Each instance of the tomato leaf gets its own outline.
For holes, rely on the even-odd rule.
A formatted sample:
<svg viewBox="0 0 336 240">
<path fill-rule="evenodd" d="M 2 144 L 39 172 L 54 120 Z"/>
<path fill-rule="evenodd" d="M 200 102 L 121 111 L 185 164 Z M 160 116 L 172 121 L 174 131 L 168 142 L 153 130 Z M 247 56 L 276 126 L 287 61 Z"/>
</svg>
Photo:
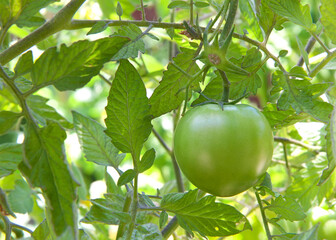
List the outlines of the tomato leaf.
<svg viewBox="0 0 336 240">
<path fill-rule="evenodd" d="M 16 64 L 14 71 L 15 71 L 15 76 L 20 76 L 27 73 L 31 71 L 31 69 L 33 66 L 33 58 L 32 51 L 28 51 L 21 56 Z"/>
<path fill-rule="evenodd" d="M 138 171 L 141 173 L 147 170 L 153 165 L 155 158 L 155 151 L 153 148 L 149 150 L 145 152 L 145 153 L 142 157 L 140 163 Z"/>
<path fill-rule="evenodd" d="M 105 194 L 105 199 L 99 198 L 101 199 L 95 199 L 91 200 L 92 206 L 89 211 L 81 221 L 85 223 L 92 223 L 97 222 L 116 225 L 122 222 L 127 223 L 131 220 L 131 216 L 127 213 L 122 211 L 124 201 L 124 197 L 116 194 Z"/>
<path fill-rule="evenodd" d="M 271 9 L 277 14 L 281 16 L 286 18 L 294 23 L 299 25 L 307 29 L 308 30 L 313 30 L 315 26 L 312 22 L 312 19 L 310 14 L 310 10 L 308 5 L 303 6 L 300 4 L 300 0 L 266 0 L 266 2 Z"/>
<path fill-rule="evenodd" d="M 0 135 L 5 133 L 15 125 L 21 115 L 21 114 L 13 112 L 7 111 L 1 111 L 0 114 Z"/>
<path fill-rule="evenodd" d="M 0 145 L 0 178 L 12 174 L 18 168 L 18 164 L 22 161 L 22 146 L 21 144 L 9 143 L 5 143 Z"/>
<path fill-rule="evenodd" d="M 175 213 L 178 219 L 180 226 L 189 232 L 196 231 L 204 236 L 227 236 L 235 234 L 247 229 L 251 229 L 251 226 L 246 217 L 233 207 L 229 205 L 219 202 L 215 202 L 215 197 L 210 195 L 197 200 L 198 190 L 193 190 L 186 193 L 173 193 L 164 195 L 160 206 L 166 211 Z"/>
<path fill-rule="evenodd" d="M 158 117 L 175 109 L 185 100 L 186 94 L 186 89 L 187 85 L 190 80 L 185 74 L 180 71 L 170 63 L 167 68 L 167 70 L 163 73 L 163 77 L 161 81 L 159 86 L 155 89 L 149 101 L 151 106 L 151 113 L 154 118 Z M 178 54 L 173 60 L 180 68 L 192 75 L 193 74 L 200 70 L 194 60 L 194 51 L 189 49 L 181 49 L 182 53 Z M 194 89 L 198 87 L 198 82 L 201 81 L 201 77 L 199 77 L 190 85 L 191 89 Z M 189 99 L 191 96 L 191 91 L 189 91 Z"/>
<path fill-rule="evenodd" d="M 168 219 L 168 213 L 166 211 L 162 211 L 160 215 L 159 222 L 159 223 L 160 228 L 164 228 L 162 227 L 167 223 Z"/>
<path fill-rule="evenodd" d="M 267 106 L 263 109 L 263 113 L 272 127 L 279 129 L 283 127 L 290 126 L 297 122 L 301 121 L 309 117 L 309 115 L 305 113 L 296 114 L 295 111 L 290 109 L 286 110 L 278 110 L 276 104 L 272 104 L 270 103 L 266 105 Z"/>
<path fill-rule="evenodd" d="M 329 116 L 333 108 L 331 104 L 323 101 L 319 96 L 325 92 L 331 85 L 327 83 L 323 83 L 313 84 L 309 81 L 305 79 L 299 79 L 286 77 L 282 72 L 278 70 L 273 75 L 272 83 L 275 87 L 279 87 L 279 90 L 284 89 L 277 103 L 278 108 L 281 110 L 290 110 L 292 107 L 298 115 L 303 112 L 307 113 L 319 121 L 325 122 L 329 122 Z"/>
<path fill-rule="evenodd" d="M 93 25 L 89 32 L 88 31 L 87 35 L 96 34 L 102 32 L 107 29 L 107 28 L 109 24 L 109 22 L 103 21 L 98 21 L 97 23 Z"/>
<path fill-rule="evenodd" d="M 336 0 L 322 0 L 321 3 L 320 11 L 322 16 L 320 20 L 324 27 L 324 30 L 325 32 L 335 45 L 336 43 L 336 31 L 335 33 L 336 25 L 335 19 L 336 13 Z"/>
<path fill-rule="evenodd" d="M 130 182 L 134 179 L 136 175 L 136 171 L 132 169 L 130 169 L 126 171 L 119 177 L 117 184 L 118 187 L 119 185 L 119 187 L 124 185 Z"/>
<path fill-rule="evenodd" d="M 59 124 L 52 122 L 48 122 L 46 126 L 40 129 L 36 129 L 33 125 L 28 124 L 25 130 L 24 153 L 25 160 L 20 165 L 20 170 L 29 181 L 32 186 L 41 188 L 48 206 L 46 209 L 50 223 L 56 236 L 61 236 L 70 226 L 72 233 L 72 239 L 75 239 L 77 224 L 77 213 L 75 205 L 76 194 L 75 193 L 76 182 L 73 178 L 64 154 L 64 148 L 63 144 L 66 137 L 65 131 L 61 128 Z"/>
<path fill-rule="evenodd" d="M 301 206 L 294 200 L 290 198 L 285 198 L 281 196 L 276 197 L 274 201 L 272 198 L 272 201 L 270 205 L 265 206 L 265 209 L 267 209 L 276 213 L 282 217 L 283 218 L 292 221 L 299 221 L 305 219 L 306 215 L 303 210 Z"/>
<path fill-rule="evenodd" d="M 324 168 L 322 175 L 318 184 L 319 185 L 323 184 L 330 176 L 334 170 L 336 166 L 336 110 L 334 107 L 330 121 L 327 126 L 326 129 L 327 133 L 326 134 L 326 146 L 327 150 L 328 166 L 325 170 Z"/>
<path fill-rule="evenodd" d="M 63 127 L 69 129 L 73 127 L 73 125 L 66 119 L 61 115 L 52 107 L 46 104 L 50 100 L 43 97 L 36 95 L 32 95 L 27 98 L 27 104 L 29 107 L 33 116 L 37 121 L 39 123 L 43 126 L 47 126 L 46 125 L 47 120 L 51 120 L 56 121 Z"/>
<path fill-rule="evenodd" d="M 110 137 L 104 133 L 105 128 L 95 121 L 76 112 L 72 112 L 74 121 L 75 128 L 83 151 L 87 160 L 103 166 L 112 166 L 116 169 L 124 158 L 126 154 L 118 154 L 119 150 L 112 143 Z"/>
<path fill-rule="evenodd" d="M 120 28 L 118 32 L 113 34 L 112 36 L 120 36 L 127 37 L 132 40 L 126 44 L 113 56 L 113 60 L 117 60 L 131 58 L 136 58 L 138 55 L 140 50 L 141 53 L 145 53 L 145 46 L 144 42 L 142 38 L 143 34 L 141 30 L 137 25 L 133 24 L 129 24 L 128 26 L 123 26 L 125 27 Z"/>
<path fill-rule="evenodd" d="M 109 193 L 123 195 L 123 193 L 120 187 L 117 186 L 117 185 L 113 179 L 107 171 L 105 171 L 105 179 L 107 191 L 107 193 Z"/>
<path fill-rule="evenodd" d="M 20 179 L 15 182 L 15 188 L 8 195 L 8 201 L 10 205 L 12 210 L 15 212 L 24 214 L 27 213 L 31 212 L 33 208 L 34 202 L 32 198 L 32 192 L 29 185 L 22 179 Z"/>
<path fill-rule="evenodd" d="M 54 47 L 48 49 L 37 59 L 32 68 L 31 76 L 33 84 L 37 87 L 49 85 L 53 84 L 57 89 L 62 91 L 67 90 L 74 90 L 83 86 L 90 81 L 92 77 L 98 74 L 104 63 L 108 62 L 119 50 L 125 43 L 129 41 L 127 38 L 121 37 L 112 37 L 108 38 L 103 38 L 92 42 L 85 40 L 76 42 L 69 46 L 62 45 L 59 51 Z"/>
<path fill-rule="evenodd" d="M 239 5 L 240 11 L 246 20 L 249 25 L 250 29 L 251 29 L 253 34 L 258 41 L 262 42 L 263 40 L 263 35 L 262 31 L 258 22 L 257 14 L 257 10 L 255 5 L 255 1 L 240 0 L 239 3 Z"/>
<path fill-rule="evenodd" d="M 190 6 L 187 2 L 183 1 L 175 1 L 171 2 L 168 6 L 168 8 L 172 9 L 174 8 L 189 9 L 190 7 Z"/>
<path fill-rule="evenodd" d="M 132 64 L 125 60 L 121 60 L 120 64 L 114 78 L 108 98 L 108 103 L 106 109 L 107 117 L 105 121 L 107 128 L 105 132 L 109 136 L 110 136 L 114 145 L 123 152 L 132 154 L 134 159 L 139 159 L 140 154 L 143 144 L 147 139 L 152 129 L 150 112 L 150 107 L 148 103 L 148 99 L 146 96 L 146 89 L 139 74 Z"/>
<path fill-rule="evenodd" d="M 43 220 L 35 229 L 33 233 L 32 232 L 32 237 L 37 240 L 52 240 L 52 239 L 49 228 L 48 223 L 46 220 Z"/>
</svg>

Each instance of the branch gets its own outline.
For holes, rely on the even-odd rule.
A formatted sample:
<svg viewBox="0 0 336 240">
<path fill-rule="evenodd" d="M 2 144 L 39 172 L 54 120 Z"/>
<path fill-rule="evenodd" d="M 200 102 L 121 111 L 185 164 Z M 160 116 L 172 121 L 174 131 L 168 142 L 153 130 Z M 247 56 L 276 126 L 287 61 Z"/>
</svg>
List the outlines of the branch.
<svg viewBox="0 0 336 240">
<path fill-rule="evenodd" d="M 310 72 L 309 77 L 313 77 L 312 78 L 317 75 L 318 72 L 330 61 L 334 58 L 336 57 L 336 50 L 334 50 L 328 54 L 314 69 Z"/>
<path fill-rule="evenodd" d="M 319 153 L 317 152 L 321 149 L 318 147 L 309 145 L 294 139 L 285 138 L 281 137 L 274 137 L 274 141 L 276 142 L 287 143 L 297 145 L 312 151 L 316 153 Z"/>
<path fill-rule="evenodd" d="M 124 26 L 130 24 L 134 24 L 140 27 L 147 27 L 151 25 L 156 28 L 168 28 L 181 29 L 185 29 L 183 23 L 169 23 L 165 22 L 149 21 L 128 20 L 73 20 L 63 29 L 70 30 L 75 30 L 85 28 L 89 28 L 93 27 L 96 23 L 101 22 L 105 22 L 110 26 Z"/>
<path fill-rule="evenodd" d="M 316 39 L 312 36 L 309 40 L 305 48 L 305 50 L 307 53 L 311 53 L 310 52 L 315 44 L 316 43 Z M 302 56 L 301 56 L 297 64 L 297 66 L 302 66 L 304 62 L 304 60 Z"/>
<path fill-rule="evenodd" d="M 266 232 L 267 238 L 268 240 L 272 240 L 272 236 L 268 225 L 267 219 L 265 213 L 264 208 L 257 189 L 255 189 L 255 194 L 260 210 L 263 221 L 264 227 Z"/>
<path fill-rule="evenodd" d="M 49 36 L 64 29 L 68 25 L 71 20 L 73 16 L 79 8 L 84 2 L 86 0 L 71 0 L 68 4 L 59 11 L 55 16 L 33 32 L 24 38 L 20 40 L 13 45 L 9 48 L 0 53 L 0 64 L 3 65 L 7 63 L 22 53 L 38 43 Z"/>
</svg>

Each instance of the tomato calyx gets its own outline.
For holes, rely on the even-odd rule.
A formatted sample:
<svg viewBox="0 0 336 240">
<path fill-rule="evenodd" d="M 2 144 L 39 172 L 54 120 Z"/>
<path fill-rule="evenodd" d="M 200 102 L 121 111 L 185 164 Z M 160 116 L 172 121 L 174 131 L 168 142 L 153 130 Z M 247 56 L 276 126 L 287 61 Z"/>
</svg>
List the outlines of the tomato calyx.
<svg viewBox="0 0 336 240">
<path fill-rule="evenodd" d="M 218 100 L 210 98 L 204 94 L 200 91 L 195 91 L 198 93 L 208 101 L 205 101 L 191 106 L 195 107 L 204 105 L 209 104 L 218 104 L 223 110 L 225 104 L 226 105 L 234 105 L 241 101 L 244 98 L 248 96 L 248 93 L 245 91 L 247 90 L 246 88 L 242 96 L 236 99 L 231 101 L 227 101 L 227 102 L 222 100 Z"/>
</svg>

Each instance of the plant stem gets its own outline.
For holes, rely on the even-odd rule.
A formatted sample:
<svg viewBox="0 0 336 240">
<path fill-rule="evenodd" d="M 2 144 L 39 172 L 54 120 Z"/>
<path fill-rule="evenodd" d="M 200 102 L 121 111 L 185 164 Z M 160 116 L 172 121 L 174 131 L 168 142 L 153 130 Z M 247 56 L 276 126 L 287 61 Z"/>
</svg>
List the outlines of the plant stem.
<svg viewBox="0 0 336 240">
<path fill-rule="evenodd" d="M 310 52 L 315 44 L 316 42 L 316 37 L 315 39 L 312 35 L 308 41 L 306 47 L 305 45 L 305 50 L 307 53 L 311 53 Z M 301 56 L 297 64 L 297 66 L 303 66 L 304 60 L 302 56 Z"/>
<path fill-rule="evenodd" d="M 112 85 L 112 82 L 110 81 L 101 74 L 100 73 L 98 74 L 100 78 L 110 86 Z"/>
<path fill-rule="evenodd" d="M 309 145 L 294 139 L 292 139 L 280 137 L 275 136 L 274 139 L 275 142 L 287 143 L 297 145 L 312 151 L 316 153 L 318 153 L 320 149 L 319 147 Z"/>
<path fill-rule="evenodd" d="M 160 143 L 165 149 L 170 156 L 172 154 L 172 150 L 171 149 L 164 140 L 154 128 L 152 128 L 152 131 L 154 135 L 158 140 Z"/>
<path fill-rule="evenodd" d="M 131 205 L 132 199 L 131 194 L 130 196 L 130 192 L 129 191 L 126 195 L 126 196 L 123 208 L 123 212 L 128 212 Z M 116 239 L 118 239 L 122 237 L 124 233 L 126 226 L 126 224 L 122 222 L 120 222 L 117 233 Z"/>
<path fill-rule="evenodd" d="M 231 84 L 226 75 L 224 71 L 220 70 L 218 70 L 220 74 L 223 81 L 223 92 L 221 102 L 224 103 L 228 103 L 229 99 L 229 95 L 230 85 Z"/>
<path fill-rule="evenodd" d="M 193 11 L 194 13 L 193 3 L 194 5 L 193 0 L 190 0 L 190 22 L 189 22 L 191 26 L 194 24 L 194 14 Z"/>
<path fill-rule="evenodd" d="M 11 221 L 12 228 L 20 229 L 30 234 L 33 234 L 33 231 L 28 228 L 25 227 L 12 222 Z"/>
<path fill-rule="evenodd" d="M 140 0 L 141 6 L 142 17 L 142 21 L 146 21 L 146 17 L 144 5 L 143 0 Z"/>
<path fill-rule="evenodd" d="M 1 214 L 0 215 L 2 218 L 5 224 L 5 233 L 6 235 L 5 240 L 11 240 L 12 225 L 9 219 L 7 219 L 9 218 Z"/>
<path fill-rule="evenodd" d="M 315 77 L 318 72 L 331 60 L 336 57 L 336 50 L 334 50 L 328 54 L 314 69 L 310 72 L 309 77 Z"/>
<path fill-rule="evenodd" d="M 174 216 L 165 227 L 161 232 L 162 235 L 164 239 L 168 239 L 176 229 L 178 227 L 178 223 L 177 218 L 178 217 Z"/>
<path fill-rule="evenodd" d="M 289 186 L 292 180 L 291 177 L 292 176 L 291 171 L 288 160 L 287 150 L 286 143 L 282 143 L 283 145 L 284 158 L 285 160 L 286 169 L 288 176 L 288 186 Z"/>
<path fill-rule="evenodd" d="M 220 40 L 222 40 L 226 39 L 230 32 L 232 28 L 235 18 L 238 6 L 238 0 L 231 0 L 230 5 L 229 11 L 226 22 L 224 26 L 223 33 L 222 32 L 223 39 Z"/>
<path fill-rule="evenodd" d="M 89 28 L 96 24 L 98 22 L 102 22 L 102 21 L 106 22 L 110 26 L 125 26 L 130 24 L 134 24 L 140 27 L 147 27 L 152 24 L 154 28 L 161 28 L 165 29 L 169 28 L 180 29 L 185 29 L 183 23 L 171 23 L 167 22 L 149 21 L 128 20 L 120 20 L 122 21 L 116 20 L 73 20 L 67 25 L 66 25 L 64 29 L 69 30 L 75 30 L 85 28 Z"/>
<path fill-rule="evenodd" d="M 59 11 L 55 16 L 33 32 L 24 38 L 20 40 L 13 45 L 9 48 L 0 53 L 0 64 L 3 65 L 7 63 L 17 56 L 30 48 L 49 36 L 64 29 L 71 20 L 73 16 L 81 5 L 83 4 L 85 0 L 71 0 L 68 4 Z"/>
<path fill-rule="evenodd" d="M 263 221 L 264 227 L 266 232 L 267 238 L 268 240 L 272 240 L 272 235 L 271 235 L 267 220 L 263 206 L 257 189 L 255 189 L 255 194 L 260 210 Z"/>
<path fill-rule="evenodd" d="M 127 240 L 132 240 L 132 235 L 135 225 L 136 218 L 138 205 L 138 173 L 137 173 L 134 179 L 133 197 L 132 199 L 131 208 L 131 222 L 129 226 L 128 233 L 126 239 Z M 134 169 L 137 171 L 137 168 Z"/>
<path fill-rule="evenodd" d="M 330 50 L 328 48 L 321 40 L 317 34 L 313 32 L 310 32 L 310 33 L 322 47 L 328 54 L 330 54 Z"/>
</svg>

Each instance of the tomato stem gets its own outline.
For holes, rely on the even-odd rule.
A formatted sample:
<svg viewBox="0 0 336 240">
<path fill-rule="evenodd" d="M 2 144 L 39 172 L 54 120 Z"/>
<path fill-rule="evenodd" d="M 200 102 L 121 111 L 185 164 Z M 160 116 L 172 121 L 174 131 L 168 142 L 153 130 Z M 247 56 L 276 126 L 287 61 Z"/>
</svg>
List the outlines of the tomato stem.
<svg viewBox="0 0 336 240">
<path fill-rule="evenodd" d="M 267 238 L 268 240 L 272 240 L 272 236 L 268 225 L 267 219 L 264 208 L 262 204 L 262 202 L 259 194 L 257 189 L 255 189 L 255 193 L 256 197 L 260 210 L 263 221 L 264 227 L 266 232 Z"/>
<path fill-rule="evenodd" d="M 223 92 L 221 102 L 223 104 L 228 103 L 229 99 L 229 95 L 230 85 L 231 84 L 226 75 L 224 71 L 218 69 L 219 72 L 222 78 L 223 82 Z"/>
</svg>

